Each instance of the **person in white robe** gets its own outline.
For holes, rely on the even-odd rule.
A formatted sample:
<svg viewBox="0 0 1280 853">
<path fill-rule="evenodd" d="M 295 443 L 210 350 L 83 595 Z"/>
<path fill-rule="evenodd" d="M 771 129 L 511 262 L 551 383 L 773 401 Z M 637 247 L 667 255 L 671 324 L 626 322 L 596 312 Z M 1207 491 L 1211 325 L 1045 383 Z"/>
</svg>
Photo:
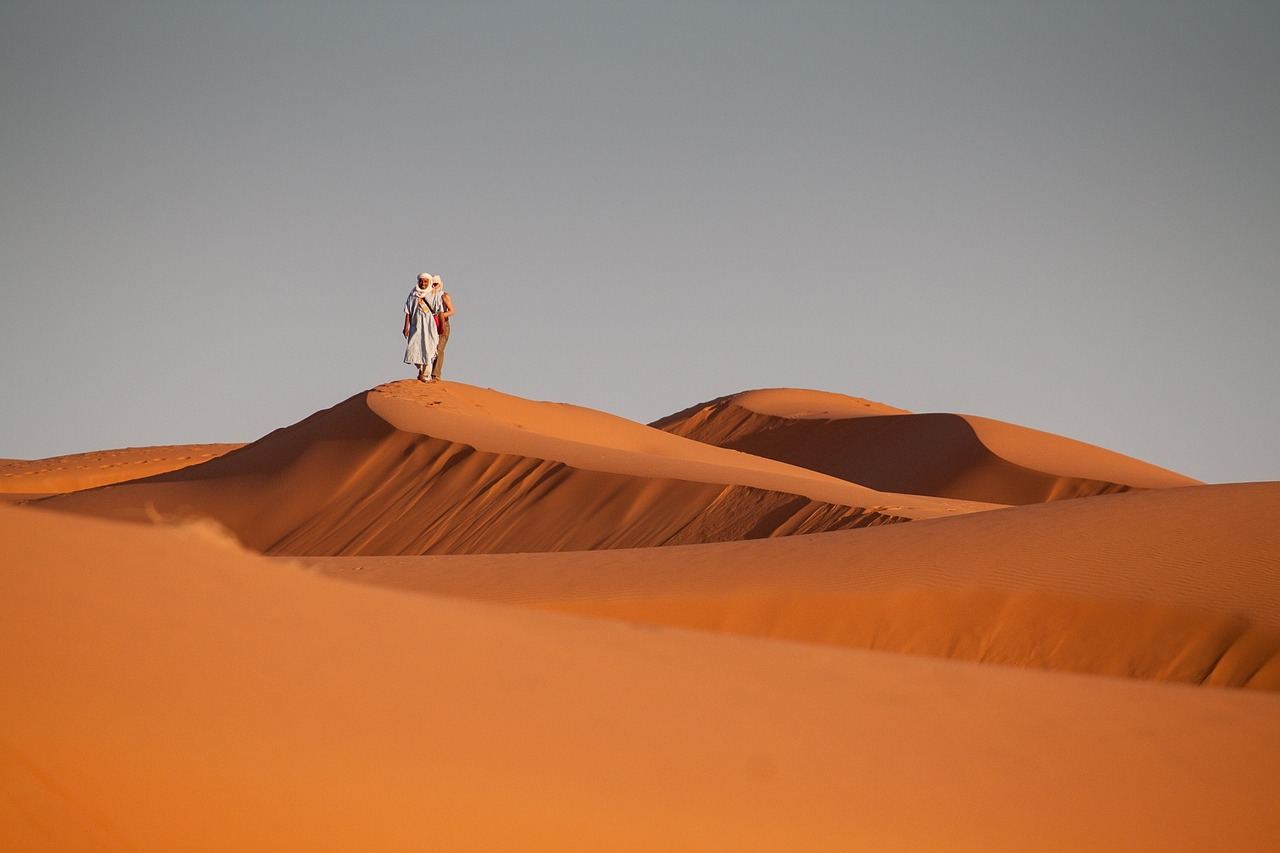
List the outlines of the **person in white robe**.
<svg viewBox="0 0 1280 853">
<path fill-rule="evenodd" d="M 404 363 L 414 365 L 418 370 L 417 378 L 424 382 L 432 381 L 431 372 L 436 353 L 439 336 L 436 318 L 443 310 L 442 287 L 434 284 L 431 273 L 422 273 L 406 300 L 403 332 L 406 342 Z"/>
</svg>

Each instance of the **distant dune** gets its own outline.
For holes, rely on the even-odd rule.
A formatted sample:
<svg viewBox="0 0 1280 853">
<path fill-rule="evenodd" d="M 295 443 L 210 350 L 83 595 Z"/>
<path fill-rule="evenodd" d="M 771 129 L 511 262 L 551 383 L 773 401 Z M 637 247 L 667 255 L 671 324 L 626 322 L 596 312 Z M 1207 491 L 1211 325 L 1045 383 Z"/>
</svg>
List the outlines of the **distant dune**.
<svg viewBox="0 0 1280 853">
<path fill-rule="evenodd" d="M 239 444 L 197 444 L 191 445 L 156 446 L 99 451 L 32 460 L 0 459 L 0 502 L 6 495 L 25 498 L 76 491 L 171 471 L 207 461 L 243 446 Z"/>
<path fill-rule="evenodd" d="M 822 472 L 876 489 L 1005 504 L 1026 504 L 1131 490 L 1194 485 L 1199 481 L 1114 452 L 1044 432 L 977 416 L 948 414 L 913 414 L 885 405 L 829 393 L 796 389 L 763 389 L 719 398 L 656 421 L 653 426 L 675 434 Z"/>
<path fill-rule="evenodd" d="M 265 553 L 292 555 L 491 553 L 657 546 L 767 537 L 882 524 L 911 518 L 989 509 L 989 505 L 881 493 L 784 463 L 715 448 L 588 409 L 526 400 L 454 383 L 430 386 L 406 380 L 362 394 L 206 464 L 145 479 L 42 501 L 49 508 L 142 522 L 153 516 L 211 516 L 250 546 Z"/>
<path fill-rule="evenodd" d="M 621 623 L 345 585 L 243 551 L 206 528 L 154 529 L 25 508 L 0 508 L 0 733 L 0 845 L 9 850 L 243 851 L 248 850 L 665 850 L 804 851 L 1187 850 L 1271 851 L 1280 831 L 1274 770 L 1280 759 L 1280 699 L 1272 695 L 1093 678 L 674 629 L 638 630 Z"/>
</svg>

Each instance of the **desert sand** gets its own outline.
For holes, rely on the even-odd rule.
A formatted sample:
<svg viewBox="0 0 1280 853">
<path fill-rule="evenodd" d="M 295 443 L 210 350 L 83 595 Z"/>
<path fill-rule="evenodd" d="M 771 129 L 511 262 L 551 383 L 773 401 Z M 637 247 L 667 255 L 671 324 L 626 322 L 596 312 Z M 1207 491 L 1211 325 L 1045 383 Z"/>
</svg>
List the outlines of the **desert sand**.
<svg viewBox="0 0 1280 853">
<path fill-rule="evenodd" d="M 1163 488 L 1195 484 L 1196 480 L 1114 452 L 1052 434 L 987 418 L 946 413 L 918 414 L 858 398 L 793 389 L 765 389 L 719 398 L 657 421 L 652 425 L 676 434 L 823 472 L 879 489 L 1007 504 L 1022 504 L 1111 493 L 1137 488 Z"/>
<path fill-rule="evenodd" d="M 1050 673 L 760 639 L 655 628 L 343 584 L 249 554 L 203 525 L 167 531 L 28 509 L 2 509 L 0 519 L 4 587 L 0 602 L 5 701 L 1 707 L 6 794 L 0 826 L 11 849 L 234 850 L 310 849 L 733 850 L 1268 850 L 1280 826 L 1274 803 L 1280 699 L 1269 694 Z"/>
<path fill-rule="evenodd" d="M 137 521 L 152 515 L 213 517 L 255 550 L 284 555 L 487 553 L 641 547 L 754 538 L 863 526 L 989 509 L 989 504 L 879 492 L 816 472 L 682 438 L 593 410 L 526 400 L 457 383 L 434 387 L 406 380 L 363 393 L 205 465 L 45 501 L 47 507 Z"/>
<path fill-rule="evenodd" d="M 202 463 L 242 446 L 238 444 L 199 444 L 129 448 L 82 453 L 34 460 L 0 459 L 0 501 L 13 501 L 81 490 L 158 474 Z"/>
<path fill-rule="evenodd" d="M 16 505 L 0 507 L 0 848 L 20 850 L 885 850 L 1271 851 L 1280 830 L 1280 529 L 1280 483 L 1208 484 L 1070 439 L 970 415 L 926 414 L 826 392 L 774 388 L 717 399 L 645 426 L 603 413 L 464 385 L 392 382 L 244 445 L 114 451 L 28 463 L 5 460 Z"/>
<path fill-rule="evenodd" d="M 1280 690 L 1280 528 L 1280 483 L 1262 483 L 1137 492 L 1089 500 L 1066 501 L 867 530 L 703 546 L 509 557 L 332 557 L 307 560 L 325 574 L 383 586 L 630 620 L 795 640 L 1081 672 Z"/>
</svg>

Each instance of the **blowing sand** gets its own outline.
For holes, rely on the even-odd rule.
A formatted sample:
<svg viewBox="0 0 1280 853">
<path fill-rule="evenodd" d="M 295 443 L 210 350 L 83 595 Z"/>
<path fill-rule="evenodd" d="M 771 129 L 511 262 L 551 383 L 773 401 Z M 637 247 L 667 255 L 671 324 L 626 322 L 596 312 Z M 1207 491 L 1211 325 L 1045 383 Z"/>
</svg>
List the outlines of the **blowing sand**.
<svg viewBox="0 0 1280 853">
<path fill-rule="evenodd" d="M 15 476 L 9 495 L 62 493 L 0 511 L 0 850 L 193 850 L 1272 851 L 1280 832 L 1280 531 L 1280 483 L 1209 485 L 1077 441 L 967 415 L 917 415 L 859 398 L 779 388 L 718 399 L 646 427 L 604 413 L 456 384 L 389 383 L 196 465 L 182 448 L 133 450 L 134 456 L 0 463 Z"/>
</svg>

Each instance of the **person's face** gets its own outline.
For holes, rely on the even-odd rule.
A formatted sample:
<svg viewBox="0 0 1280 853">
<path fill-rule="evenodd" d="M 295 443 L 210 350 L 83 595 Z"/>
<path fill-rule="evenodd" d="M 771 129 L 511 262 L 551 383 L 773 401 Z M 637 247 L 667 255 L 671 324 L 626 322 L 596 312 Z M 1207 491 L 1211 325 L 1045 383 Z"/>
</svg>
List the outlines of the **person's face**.
<svg viewBox="0 0 1280 853">
<path fill-rule="evenodd" d="M 422 279 L 418 279 L 418 288 L 426 288 L 430 286 L 432 282 Z"/>
</svg>

